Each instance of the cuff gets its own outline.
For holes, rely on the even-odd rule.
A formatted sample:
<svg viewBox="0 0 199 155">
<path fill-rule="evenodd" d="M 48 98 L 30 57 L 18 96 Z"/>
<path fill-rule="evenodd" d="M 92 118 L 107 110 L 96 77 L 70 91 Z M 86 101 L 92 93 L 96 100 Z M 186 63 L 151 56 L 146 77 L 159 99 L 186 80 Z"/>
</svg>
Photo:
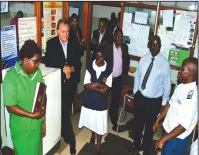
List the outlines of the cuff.
<svg viewBox="0 0 199 155">
<path fill-rule="evenodd" d="M 162 106 L 165 106 L 167 102 L 166 100 L 162 100 Z"/>
</svg>

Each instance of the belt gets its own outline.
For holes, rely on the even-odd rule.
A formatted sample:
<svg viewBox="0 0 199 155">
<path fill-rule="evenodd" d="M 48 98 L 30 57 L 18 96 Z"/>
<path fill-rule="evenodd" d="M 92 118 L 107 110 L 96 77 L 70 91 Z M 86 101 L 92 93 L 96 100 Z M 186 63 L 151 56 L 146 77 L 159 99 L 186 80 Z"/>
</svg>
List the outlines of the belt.
<svg viewBox="0 0 199 155">
<path fill-rule="evenodd" d="M 145 96 L 139 91 L 138 91 L 143 98 L 151 100 L 162 98 L 162 96 L 155 98 L 149 98 Z"/>
</svg>

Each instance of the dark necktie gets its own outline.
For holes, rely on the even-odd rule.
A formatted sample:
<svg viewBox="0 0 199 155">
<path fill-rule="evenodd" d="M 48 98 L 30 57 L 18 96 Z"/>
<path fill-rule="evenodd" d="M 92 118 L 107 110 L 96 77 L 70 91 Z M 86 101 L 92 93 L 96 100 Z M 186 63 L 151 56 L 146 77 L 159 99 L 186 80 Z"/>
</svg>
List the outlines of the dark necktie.
<svg viewBox="0 0 199 155">
<path fill-rule="evenodd" d="M 145 75 L 141 86 L 142 88 L 142 90 L 144 90 L 146 86 L 146 82 L 147 82 L 149 76 L 152 69 L 154 58 L 152 58 L 152 60 L 147 70 Z"/>
</svg>

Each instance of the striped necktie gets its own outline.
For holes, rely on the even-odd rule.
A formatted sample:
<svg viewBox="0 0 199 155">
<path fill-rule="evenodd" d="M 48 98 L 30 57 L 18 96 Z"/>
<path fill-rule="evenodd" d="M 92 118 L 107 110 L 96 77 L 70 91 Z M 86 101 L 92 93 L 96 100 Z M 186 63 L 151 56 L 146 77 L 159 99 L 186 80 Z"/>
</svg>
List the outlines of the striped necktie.
<svg viewBox="0 0 199 155">
<path fill-rule="evenodd" d="M 147 82 L 149 76 L 153 66 L 154 57 L 152 57 L 152 60 L 149 66 L 145 75 L 141 86 L 142 88 L 142 90 L 144 90 L 146 86 L 146 82 Z"/>
</svg>

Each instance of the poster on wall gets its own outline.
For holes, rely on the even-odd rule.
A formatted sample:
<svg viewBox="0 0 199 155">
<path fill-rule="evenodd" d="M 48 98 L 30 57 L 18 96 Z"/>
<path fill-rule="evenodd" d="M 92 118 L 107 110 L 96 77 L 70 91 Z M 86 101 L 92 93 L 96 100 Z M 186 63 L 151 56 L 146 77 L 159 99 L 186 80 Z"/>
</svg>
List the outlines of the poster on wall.
<svg viewBox="0 0 199 155">
<path fill-rule="evenodd" d="M 135 23 L 142 24 L 147 24 L 148 17 L 148 13 L 144 12 L 142 12 L 136 11 L 135 14 Z"/>
<path fill-rule="evenodd" d="M 3 1 L 0 3 L 1 7 L 1 13 L 5 13 L 8 12 L 8 2 L 4 1 Z"/>
<path fill-rule="evenodd" d="M 35 41 L 36 43 L 37 41 L 37 34 L 36 21 L 36 17 L 27 17 L 25 18 L 19 18 L 18 21 L 18 27 L 19 43 L 19 50 L 20 50 L 26 40 L 30 39 Z"/>
<path fill-rule="evenodd" d="M 176 66 L 181 67 L 183 60 L 187 58 L 188 56 L 189 58 L 190 52 L 191 51 L 183 49 L 171 48 L 169 51 L 169 57 L 168 59 L 170 64 Z"/>
<path fill-rule="evenodd" d="M 188 48 L 192 46 L 193 39 L 194 33 L 196 22 L 197 16 L 197 12 L 193 12 L 181 11 L 177 10 L 176 13 L 175 19 L 174 32 L 174 43 L 180 45 L 185 46 L 183 47 Z"/>
<path fill-rule="evenodd" d="M 14 25 L 9 25 L 11 26 L 7 26 L 1 27 L 1 48 L 2 60 L 7 60 L 17 57 L 17 48 L 16 31 L 16 26 Z"/>
<path fill-rule="evenodd" d="M 42 44 L 42 51 L 46 52 L 45 51 L 46 47 L 46 41 L 47 41 L 51 38 L 56 36 L 56 26 L 59 19 L 63 18 L 63 2 L 43 2 L 43 33 L 44 33 L 43 37 L 43 41 L 41 41 L 45 44 Z"/>
</svg>

